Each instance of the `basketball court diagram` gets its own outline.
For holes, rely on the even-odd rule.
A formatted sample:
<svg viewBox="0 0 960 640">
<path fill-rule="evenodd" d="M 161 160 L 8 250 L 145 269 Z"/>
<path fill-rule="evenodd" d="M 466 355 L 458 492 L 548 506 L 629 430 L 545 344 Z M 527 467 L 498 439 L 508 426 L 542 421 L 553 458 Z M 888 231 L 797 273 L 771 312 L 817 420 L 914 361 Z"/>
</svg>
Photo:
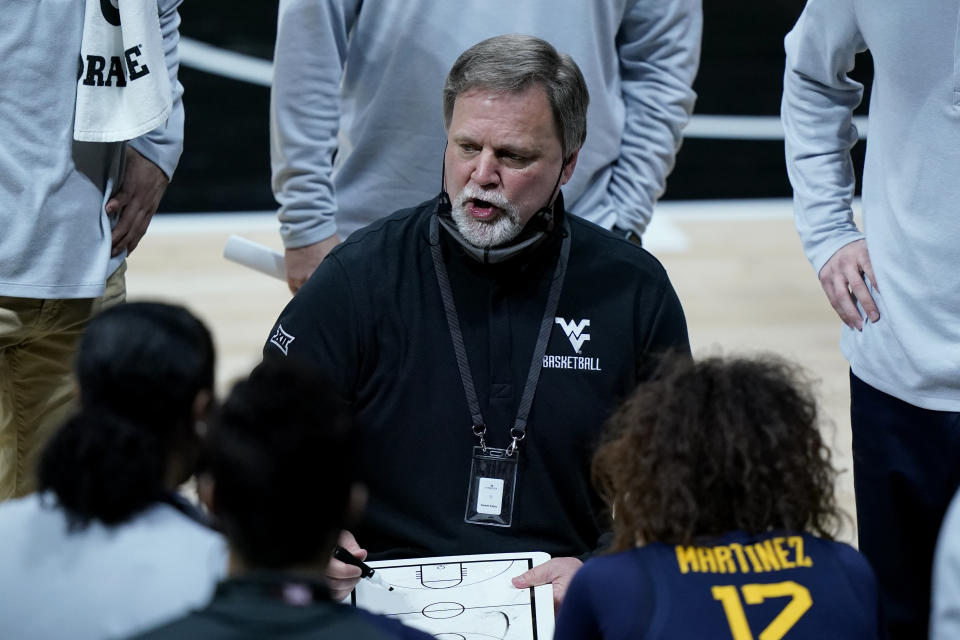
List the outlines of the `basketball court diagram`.
<svg viewBox="0 0 960 640">
<path fill-rule="evenodd" d="M 430 633 L 439 640 L 546 640 L 551 637 L 553 624 L 552 587 L 548 585 L 529 589 L 516 589 L 510 580 L 549 558 L 545 553 L 527 554 L 502 554 L 373 562 L 368 563 L 393 590 L 389 591 L 362 579 L 351 598 L 355 605 L 396 619 L 403 623 Z"/>
</svg>

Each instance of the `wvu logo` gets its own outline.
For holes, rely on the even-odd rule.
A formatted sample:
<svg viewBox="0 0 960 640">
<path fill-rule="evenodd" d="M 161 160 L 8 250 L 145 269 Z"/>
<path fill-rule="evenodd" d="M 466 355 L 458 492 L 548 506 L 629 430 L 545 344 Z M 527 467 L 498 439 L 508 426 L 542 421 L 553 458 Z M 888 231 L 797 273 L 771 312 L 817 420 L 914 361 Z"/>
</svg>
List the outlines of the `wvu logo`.
<svg viewBox="0 0 960 640">
<path fill-rule="evenodd" d="M 568 338 L 575 352 L 579 354 L 582 346 L 584 342 L 590 340 L 590 334 L 584 332 L 585 328 L 590 326 L 590 319 L 584 319 L 577 322 L 572 319 L 568 322 L 564 318 L 556 317 L 554 322 L 560 325 Z"/>
<path fill-rule="evenodd" d="M 295 337 L 284 330 L 282 326 L 278 324 L 276 331 L 270 339 L 270 342 L 276 346 L 286 355 L 288 355 L 288 347 L 295 339 Z"/>
</svg>

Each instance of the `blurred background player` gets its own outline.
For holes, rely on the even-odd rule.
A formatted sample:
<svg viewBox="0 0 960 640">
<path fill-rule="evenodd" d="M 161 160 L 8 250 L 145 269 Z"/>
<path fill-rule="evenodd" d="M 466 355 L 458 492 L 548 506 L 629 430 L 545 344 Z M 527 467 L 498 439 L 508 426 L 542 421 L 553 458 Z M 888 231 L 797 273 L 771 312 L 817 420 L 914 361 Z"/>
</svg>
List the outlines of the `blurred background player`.
<svg viewBox="0 0 960 640">
<path fill-rule="evenodd" d="M 611 420 L 610 429 L 592 464 L 594 480 L 614 513 L 614 554 L 590 559 L 574 577 L 559 613 L 555 640 L 595 638 L 688 638 L 748 640 L 752 638 L 869 639 L 878 637 L 878 607 L 876 582 L 867 561 L 850 546 L 830 540 L 841 519 L 833 498 L 833 469 L 819 432 L 815 400 L 792 367 L 776 359 L 708 359 L 695 363 L 683 358 L 668 362 L 656 380 L 642 385 Z"/>
<path fill-rule="evenodd" d="M 230 542 L 230 578 L 220 584 L 213 600 L 207 607 L 140 637 L 155 639 L 293 638 L 371 640 L 394 638 L 426 640 L 432 637 L 392 621 L 332 601 L 324 575 L 338 532 L 360 513 L 365 492 L 355 483 L 356 455 L 351 411 L 335 396 L 329 384 L 312 369 L 287 360 L 266 361 L 232 389 L 209 441 L 209 475 L 201 479 L 202 492 Z"/>
<path fill-rule="evenodd" d="M 207 602 L 226 569 L 226 545 L 221 536 L 207 527 L 198 513 L 173 492 L 192 475 L 200 447 L 196 431 L 211 407 L 214 384 L 214 352 L 210 334 L 200 321 L 183 308 L 155 303 L 133 303 L 110 308 L 91 321 L 79 345 L 76 373 L 79 384 L 80 410 L 52 437 L 41 458 L 38 476 L 39 492 L 0 505 L 0 638 L 95 639 L 122 637 L 165 621 Z"/>
</svg>

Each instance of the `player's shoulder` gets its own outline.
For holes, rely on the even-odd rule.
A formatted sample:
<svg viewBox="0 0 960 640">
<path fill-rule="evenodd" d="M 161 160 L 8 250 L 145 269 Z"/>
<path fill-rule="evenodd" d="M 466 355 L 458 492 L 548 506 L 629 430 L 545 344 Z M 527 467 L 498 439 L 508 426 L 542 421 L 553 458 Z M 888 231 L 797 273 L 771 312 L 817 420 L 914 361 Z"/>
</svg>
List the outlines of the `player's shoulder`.
<svg viewBox="0 0 960 640">
<path fill-rule="evenodd" d="M 841 541 L 825 539 L 810 535 L 806 535 L 809 544 L 814 550 L 818 547 L 822 549 L 824 553 L 829 553 L 835 558 L 837 562 L 847 573 L 855 583 L 873 583 L 875 579 L 871 565 L 863 554 L 849 544 Z"/>
<path fill-rule="evenodd" d="M 386 248 L 405 246 L 406 242 L 416 237 L 421 237 L 425 243 L 429 236 L 429 217 L 436 209 L 438 199 L 434 198 L 411 207 L 398 210 L 354 232 L 330 253 L 342 260 L 348 260 L 374 252 L 381 252 Z"/>
<path fill-rule="evenodd" d="M 663 551 L 660 544 L 654 544 L 621 551 L 594 556 L 587 560 L 583 566 L 578 570 L 577 575 L 584 573 L 584 579 L 600 581 L 608 583 L 616 582 L 619 576 L 623 575 L 626 568 L 644 568 L 650 565 Z"/>
</svg>

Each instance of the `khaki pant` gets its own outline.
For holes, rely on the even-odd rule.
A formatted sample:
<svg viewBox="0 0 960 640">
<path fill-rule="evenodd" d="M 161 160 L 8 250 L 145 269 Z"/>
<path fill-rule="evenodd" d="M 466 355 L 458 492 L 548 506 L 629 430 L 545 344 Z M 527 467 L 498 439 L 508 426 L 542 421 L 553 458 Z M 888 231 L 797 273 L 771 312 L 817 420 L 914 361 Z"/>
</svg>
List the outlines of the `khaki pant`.
<svg viewBox="0 0 960 640">
<path fill-rule="evenodd" d="M 82 333 L 90 319 L 101 310 L 125 301 L 125 262 L 107 281 L 105 293 L 101 298 L 71 299 L 37 299 L 0 296 L 0 500 L 25 495 L 36 489 L 35 473 L 39 458 L 47 442 L 73 410 L 76 391 L 73 369 L 75 352 Z"/>
</svg>

